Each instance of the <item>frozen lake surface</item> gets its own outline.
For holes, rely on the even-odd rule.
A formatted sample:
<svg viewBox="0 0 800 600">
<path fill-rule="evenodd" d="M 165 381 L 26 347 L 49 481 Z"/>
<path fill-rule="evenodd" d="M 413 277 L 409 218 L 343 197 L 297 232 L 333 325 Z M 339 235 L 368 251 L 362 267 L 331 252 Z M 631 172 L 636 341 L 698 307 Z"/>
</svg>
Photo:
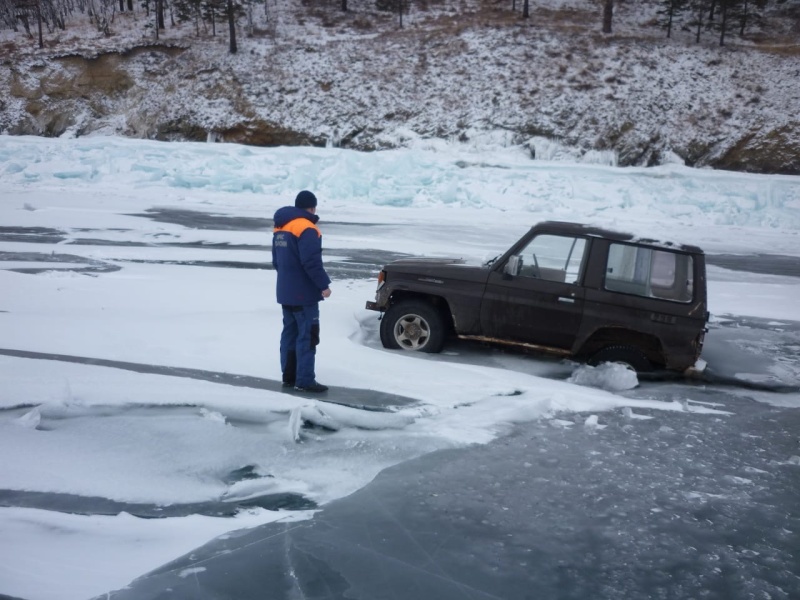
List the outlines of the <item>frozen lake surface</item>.
<svg viewBox="0 0 800 600">
<path fill-rule="evenodd" d="M 674 165 L 652 169 L 626 169 L 533 161 L 520 149 L 436 146 L 367 155 L 332 149 L 259 149 L 217 144 L 168 144 L 107 138 L 52 140 L 0 137 L 0 454 L 0 596 L 31 600 L 105 598 L 505 598 L 799 598 L 800 493 L 800 179 L 692 170 Z M 374 297 L 376 272 L 389 260 L 422 254 L 483 260 L 503 250 L 535 223 L 549 218 L 578 221 L 701 246 L 707 254 L 711 319 L 702 356 L 709 366 L 701 378 L 643 377 L 464 342 L 451 342 L 440 355 L 403 354 L 381 348 L 376 314 L 363 308 Z M 277 355 L 280 315 L 269 258 L 273 212 L 305 187 L 316 191 L 333 296 L 323 303 L 317 374 L 332 390 L 323 398 L 283 392 Z"/>
</svg>

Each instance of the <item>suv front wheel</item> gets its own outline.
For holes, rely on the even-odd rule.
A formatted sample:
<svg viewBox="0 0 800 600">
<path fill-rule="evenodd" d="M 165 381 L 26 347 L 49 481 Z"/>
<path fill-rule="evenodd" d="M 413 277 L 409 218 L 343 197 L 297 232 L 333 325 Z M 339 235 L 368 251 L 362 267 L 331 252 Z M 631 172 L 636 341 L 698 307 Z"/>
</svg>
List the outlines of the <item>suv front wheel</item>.
<svg viewBox="0 0 800 600">
<path fill-rule="evenodd" d="M 417 301 L 403 301 L 389 307 L 382 319 L 380 325 L 380 335 L 383 346 L 390 349 L 400 349 L 434 353 L 440 352 L 445 342 L 445 324 L 441 313 L 433 306 L 425 302 Z"/>
</svg>

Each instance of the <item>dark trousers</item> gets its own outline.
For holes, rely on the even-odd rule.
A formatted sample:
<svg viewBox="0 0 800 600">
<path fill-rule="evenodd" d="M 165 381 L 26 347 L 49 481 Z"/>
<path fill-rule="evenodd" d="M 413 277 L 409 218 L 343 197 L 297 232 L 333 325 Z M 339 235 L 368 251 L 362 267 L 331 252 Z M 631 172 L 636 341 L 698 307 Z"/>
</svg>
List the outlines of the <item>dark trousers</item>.
<svg viewBox="0 0 800 600">
<path fill-rule="evenodd" d="M 298 386 L 307 386 L 315 383 L 315 359 L 316 347 L 319 342 L 319 304 L 305 306 L 291 306 L 283 305 L 283 327 L 280 343 L 280 352 L 281 366 L 284 382 L 293 382 Z"/>
</svg>

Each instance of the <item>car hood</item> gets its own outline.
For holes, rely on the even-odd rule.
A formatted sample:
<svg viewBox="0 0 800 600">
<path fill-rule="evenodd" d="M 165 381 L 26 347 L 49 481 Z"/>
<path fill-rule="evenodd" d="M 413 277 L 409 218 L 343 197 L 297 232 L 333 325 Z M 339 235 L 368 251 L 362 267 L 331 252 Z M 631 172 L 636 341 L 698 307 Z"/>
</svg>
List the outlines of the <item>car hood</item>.
<svg viewBox="0 0 800 600">
<path fill-rule="evenodd" d="M 394 273 L 404 277 L 419 279 L 432 277 L 443 280 L 448 279 L 452 280 L 485 281 L 488 276 L 489 268 L 478 261 L 471 261 L 460 258 L 411 258 L 398 260 L 388 264 L 383 269 L 389 273 Z M 434 283 L 443 283 L 443 281 L 437 281 Z"/>
<path fill-rule="evenodd" d="M 404 268 L 418 266 L 422 266 L 426 267 L 440 265 L 465 265 L 469 264 L 464 258 L 427 258 L 423 257 L 421 258 L 417 258 L 399 259 L 388 264 L 387 267 L 395 267 Z M 472 266 L 478 266 L 478 263 L 473 263 Z"/>
</svg>

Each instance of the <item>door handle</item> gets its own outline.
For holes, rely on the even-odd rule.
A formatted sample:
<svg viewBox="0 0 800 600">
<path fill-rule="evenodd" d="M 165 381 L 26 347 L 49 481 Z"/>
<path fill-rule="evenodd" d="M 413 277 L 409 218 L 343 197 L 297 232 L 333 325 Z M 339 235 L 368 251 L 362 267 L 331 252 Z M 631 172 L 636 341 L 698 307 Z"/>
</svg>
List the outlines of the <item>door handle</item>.
<svg viewBox="0 0 800 600">
<path fill-rule="evenodd" d="M 575 303 L 575 299 L 574 298 L 566 297 L 559 297 L 558 300 L 560 302 L 573 304 Z"/>
</svg>

